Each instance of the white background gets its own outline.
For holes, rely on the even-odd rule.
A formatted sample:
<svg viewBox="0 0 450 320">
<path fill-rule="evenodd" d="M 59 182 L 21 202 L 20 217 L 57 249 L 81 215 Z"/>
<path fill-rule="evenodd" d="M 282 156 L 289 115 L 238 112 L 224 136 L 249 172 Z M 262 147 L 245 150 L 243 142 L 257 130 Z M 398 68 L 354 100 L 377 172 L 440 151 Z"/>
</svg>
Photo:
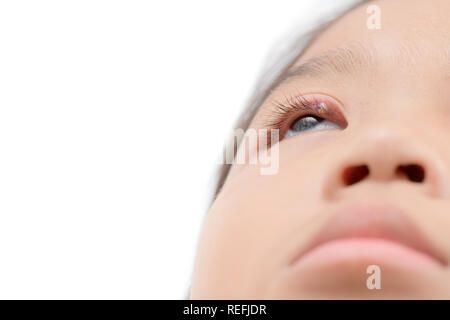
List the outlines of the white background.
<svg viewBox="0 0 450 320">
<path fill-rule="evenodd" d="M 0 1 L 0 298 L 68 298 L 183 299 L 187 293 L 199 234 L 213 185 L 213 171 L 226 137 L 251 91 L 269 50 L 286 32 L 310 24 L 323 11 L 337 6 L 335 0 L 249 1 L 85 1 L 16 1 Z"/>
</svg>

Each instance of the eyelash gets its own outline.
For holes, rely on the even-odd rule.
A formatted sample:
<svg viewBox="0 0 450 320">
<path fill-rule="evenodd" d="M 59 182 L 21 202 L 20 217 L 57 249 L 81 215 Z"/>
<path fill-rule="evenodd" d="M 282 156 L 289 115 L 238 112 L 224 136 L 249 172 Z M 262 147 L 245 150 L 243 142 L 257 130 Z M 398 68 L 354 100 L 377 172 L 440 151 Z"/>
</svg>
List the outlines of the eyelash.
<svg viewBox="0 0 450 320">
<path fill-rule="evenodd" d="M 312 99 L 303 96 L 302 96 L 288 98 L 286 103 L 279 102 L 273 101 L 272 103 L 275 108 L 270 117 L 272 118 L 267 121 L 266 126 L 271 129 L 280 129 L 288 127 L 293 123 L 288 122 L 294 121 L 298 118 L 310 114 L 319 117 L 315 109 L 319 102 L 318 102 L 316 98 L 314 102 Z M 297 118 L 292 119 L 294 113 Z"/>
</svg>

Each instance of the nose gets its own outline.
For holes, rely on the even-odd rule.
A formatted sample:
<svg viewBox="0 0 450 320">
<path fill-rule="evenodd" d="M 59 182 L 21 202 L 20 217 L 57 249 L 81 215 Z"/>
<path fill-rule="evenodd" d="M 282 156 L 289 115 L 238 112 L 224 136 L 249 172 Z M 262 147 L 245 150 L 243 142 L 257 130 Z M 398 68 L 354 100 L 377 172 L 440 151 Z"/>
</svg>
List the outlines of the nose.
<svg viewBox="0 0 450 320">
<path fill-rule="evenodd" d="M 354 143 L 342 148 L 337 160 L 334 164 L 330 166 L 325 183 L 325 192 L 328 197 L 336 197 L 343 191 L 370 182 L 376 182 L 385 185 L 395 183 L 403 183 L 420 190 L 425 194 L 431 197 L 448 197 L 448 179 L 446 166 L 430 146 L 416 139 L 412 139 L 410 135 L 401 135 L 386 131 L 380 131 L 363 136 Z"/>
</svg>

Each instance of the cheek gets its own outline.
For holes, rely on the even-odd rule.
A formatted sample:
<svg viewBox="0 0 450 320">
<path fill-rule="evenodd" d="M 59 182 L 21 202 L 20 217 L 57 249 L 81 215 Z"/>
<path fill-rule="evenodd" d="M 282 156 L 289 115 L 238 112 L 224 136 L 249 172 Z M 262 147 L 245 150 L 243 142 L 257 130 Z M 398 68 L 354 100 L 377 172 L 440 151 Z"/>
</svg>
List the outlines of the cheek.
<svg viewBox="0 0 450 320">
<path fill-rule="evenodd" d="M 197 282 L 202 284 L 202 291 L 218 296 L 229 297 L 244 296 L 262 291 L 281 269 L 289 263 L 293 253 L 308 239 L 314 226 L 314 215 L 320 206 L 320 177 L 318 177 L 320 162 L 313 154 L 299 158 L 287 151 L 291 146 L 287 143 L 280 147 L 280 169 L 277 175 L 260 175 L 259 166 L 248 166 L 242 169 L 240 173 L 229 180 L 208 214 L 199 244 L 195 273 Z"/>
</svg>

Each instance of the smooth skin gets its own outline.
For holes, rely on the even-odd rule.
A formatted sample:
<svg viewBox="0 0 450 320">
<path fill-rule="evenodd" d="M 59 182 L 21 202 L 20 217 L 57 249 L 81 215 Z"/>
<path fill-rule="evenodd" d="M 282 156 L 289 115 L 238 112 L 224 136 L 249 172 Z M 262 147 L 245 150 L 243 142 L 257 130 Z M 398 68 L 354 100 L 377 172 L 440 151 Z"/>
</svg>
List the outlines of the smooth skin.
<svg viewBox="0 0 450 320">
<path fill-rule="evenodd" d="M 317 93 L 337 101 L 348 124 L 344 130 L 319 130 L 301 133 L 279 141 L 279 173 L 274 175 L 261 175 L 258 165 L 234 165 L 222 190 L 210 209 L 204 223 L 198 246 L 190 299 L 407 299 L 450 298 L 450 269 L 446 266 L 424 269 L 406 264 L 396 267 L 389 263 L 381 266 L 382 290 L 369 290 L 366 286 L 366 269 L 368 261 L 355 254 L 346 260 L 332 261 L 319 268 L 306 268 L 291 272 L 291 262 L 320 229 L 330 221 L 337 210 L 353 204 L 385 204 L 401 208 L 445 260 L 450 261 L 450 18 L 450 2 L 446 0 L 381 0 L 366 3 L 348 13 L 323 32 L 295 63 L 292 69 L 315 57 L 337 50 L 354 53 L 353 64 L 325 73 L 292 79 L 280 85 L 261 106 L 251 124 L 250 128 L 264 128 L 264 119 L 274 110 L 270 101 L 283 101 L 284 97 L 304 93 Z M 416 183 L 395 172 L 398 166 L 406 163 L 420 165 L 424 170 L 426 179 Z M 342 182 L 343 172 L 357 165 L 367 165 L 371 174 L 351 186 Z M 381 30 L 367 29 L 367 6 L 377 4 L 381 10 Z"/>
</svg>

